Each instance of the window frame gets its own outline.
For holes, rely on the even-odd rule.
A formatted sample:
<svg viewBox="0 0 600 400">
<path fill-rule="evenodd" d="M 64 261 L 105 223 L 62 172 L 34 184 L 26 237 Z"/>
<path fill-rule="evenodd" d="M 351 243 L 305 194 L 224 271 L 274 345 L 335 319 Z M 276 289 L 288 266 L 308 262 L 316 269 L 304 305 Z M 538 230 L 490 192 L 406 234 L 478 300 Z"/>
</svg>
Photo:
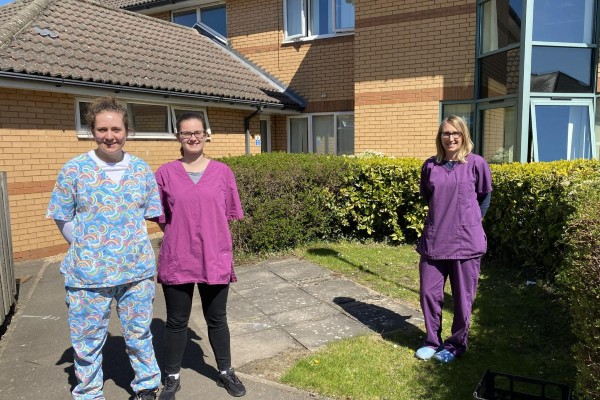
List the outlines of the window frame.
<svg viewBox="0 0 600 400">
<path fill-rule="evenodd" d="M 286 43 L 300 41 L 308 41 L 316 39 L 327 38 L 345 35 L 349 35 L 354 34 L 356 22 L 356 19 L 352 28 L 337 28 L 336 1 L 338 0 L 328 0 L 331 20 L 331 32 L 315 35 L 311 32 L 310 27 L 312 19 L 312 16 L 310 11 L 313 0 L 299 0 L 302 4 L 301 15 L 293 18 L 300 18 L 301 27 L 302 33 L 291 35 L 288 34 L 288 17 L 287 6 L 288 0 L 283 0 L 284 41 Z"/>
<path fill-rule="evenodd" d="M 286 119 L 286 149 L 288 153 L 291 153 L 291 120 L 296 119 L 307 119 L 307 150 L 306 154 L 315 154 L 313 143 L 314 141 L 313 130 L 313 117 L 318 116 L 333 116 L 333 132 L 335 153 L 326 153 L 330 155 L 338 155 L 338 134 L 337 130 L 338 122 L 338 116 L 345 115 L 350 115 L 355 117 L 355 113 L 352 111 L 345 111 L 341 112 L 328 112 L 304 114 L 289 116 Z M 356 137 L 356 130 L 354 130 L 354 140 Z M 353 153 L 354 155 L 354 148 Z"/>
<path fill-rule="evenodd" d="M 167 125 L 169 128 L 169 132 L 151 132 L 135 131 L 132 127 L 127 140 L 134 140 L 138 139 L 147 140 L 175 140 L 175 125 L 176 119 L 175 114 L 175 110 L 181 110 L 189 112 L 198 112 L 204 115 L 207 126 L 207 131 L 209 135 L 206 141 L 210 141 L 211 135 L 210 123 L 208 118 L 207 109 L 203 107 L 197 107 L 192 105 L 178 104 L 163 102 L 156 102 L 144 100 L 132 99 L 126 99 L 118 98 L 117 102 L 127 108 L 129 104 L 143 104 L 158 106 L 163 106 L 167 108 Z M 77 138 L 88 139 L 93 138 L 91 131 L 84 123 L 81 119 L 80 112 L 80 103 L 90 103 L 96 98 L 80 97 L 74 98 L 75 106 L 75 130 Z"/>
<path fill-rule="evenodd" d="M 198 25 L 204 30 L 208 31 L 211 35 L 215 37 L 220 41 L 227 44 L 228 37 L 223 35 L 212 28 L 205 23 L 201 19 L 201 10 L 204 9 L 223 7 L 227 9 L 225 1 L 222 3 L 218 3 L 207 5 L 183 8 L 171 11 L 170 16 L 171 22 L 176 23 L 174 20 L 174 14 L 183 12 L 188 11 L 195 10 L 196 16 L 196 24 L 193 26 Z M 226 18 L 225 23 L 227 28 L 227 14 L 225 11 Z"/>
</svg>

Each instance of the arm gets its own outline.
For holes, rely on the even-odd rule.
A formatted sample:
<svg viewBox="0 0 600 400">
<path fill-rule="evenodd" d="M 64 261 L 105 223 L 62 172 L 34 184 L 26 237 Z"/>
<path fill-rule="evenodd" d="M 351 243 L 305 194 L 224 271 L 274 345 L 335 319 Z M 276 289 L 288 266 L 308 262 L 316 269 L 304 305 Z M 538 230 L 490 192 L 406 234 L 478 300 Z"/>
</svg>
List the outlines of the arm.
<svg viewBox="0 0 600 400">
<path fill-rule="evenodd" d="M 62 220 L 56 219 L 54 220 L 61 233 L 67 242 L 70 244 L 73 242 L 73 226 L 74 224 L 72 220 L 70 221 L 64 221 Z"/>
<path fill-rule="evenodd" d="M 491 192 L 488 192 L 488 193 L 480 195 L 477 196 L 478 201 L 481 212 L 482 218 L 483 219 L 489 207 L 491 198 Z"/>
</svg>

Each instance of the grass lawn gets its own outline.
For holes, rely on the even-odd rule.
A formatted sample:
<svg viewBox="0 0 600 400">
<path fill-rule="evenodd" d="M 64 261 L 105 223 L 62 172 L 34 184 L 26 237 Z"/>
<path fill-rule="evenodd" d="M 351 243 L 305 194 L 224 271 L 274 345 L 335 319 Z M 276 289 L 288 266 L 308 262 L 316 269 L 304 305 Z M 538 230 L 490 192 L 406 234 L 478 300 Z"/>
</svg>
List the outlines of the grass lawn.
<svg viewBox="0 0 600 400">
<path fill-rule="evenodd" d="M 468 351 L 462 358 L 449 365 L 442 365 L 434 361 L 418 361 L 413 354 L 420 345 L 424 335 L 424 327 L 418 327 L 383 338 L 375 332 L 371 335 L 336 342 L 300 360 L 281 377 L 284 383 L 338 399 L 472 399 L 474 390 L 486 369 L 564 383 L 571 383 L 575 373 L 570 349 L 574 339 L 570 332 L 570 322 L 559 298 L 542 284 L 527 286 L 514 265 L 497 265 L 484 260 L 477 297 L 474 306 Z M 377 244 L 342 243 L 338 244 L 319 244 L 296 250 L 296 254 L 339 273 L 392 298 L 403 301 L 418 309 L 418 257 L 413 246 L 388 246 Z M 444 315 L 444 336 L 448 336 L 452 318 L 452 300 L 448 293 Z M 536 387 L 519 387 L 520 392 Z"/>
</svg>

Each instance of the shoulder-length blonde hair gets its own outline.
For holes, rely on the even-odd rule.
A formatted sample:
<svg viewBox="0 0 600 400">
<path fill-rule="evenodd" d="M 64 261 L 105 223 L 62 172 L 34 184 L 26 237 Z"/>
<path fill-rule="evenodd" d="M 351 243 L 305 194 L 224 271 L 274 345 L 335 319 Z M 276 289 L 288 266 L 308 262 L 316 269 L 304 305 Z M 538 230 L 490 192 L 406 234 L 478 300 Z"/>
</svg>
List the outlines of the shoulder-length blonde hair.
<svg viewBox="0 0 600 400">
<path fill-rule="evenodd" d="M 466 157 L 472 150 L 474 145 L 470 137 L 470 133 L 468 127 L 462 118 L 456 115 L 452 115 L 442 120 L 441 124 L 439 126 L 436 138 L 436 147 L 437 151 L 436 156 L 436 162 L 441 163 L 444 158 L 445 152 L 441 139 L 442 129 L 443 125 L 447 123 L 451 125 L 460 132 L 462 133 L 462 144 L 457 155 L 458 162 L 462 163 L 466 163 Z"/>
</svg>

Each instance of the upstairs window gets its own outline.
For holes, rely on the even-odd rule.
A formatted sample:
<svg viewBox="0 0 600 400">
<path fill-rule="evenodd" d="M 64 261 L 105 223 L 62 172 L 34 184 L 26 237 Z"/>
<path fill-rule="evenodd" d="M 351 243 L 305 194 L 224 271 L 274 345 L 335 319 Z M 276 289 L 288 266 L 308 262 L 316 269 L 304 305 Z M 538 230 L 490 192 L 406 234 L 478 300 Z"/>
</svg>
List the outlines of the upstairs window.
<svg viewBox="0 0 600 400">
<path fill-rule="evenodd" d="M 284 0 L 285 39 L 295 39 L 305 37 L 331 36 L 340 33 L 349 32 L 353 31 L 355 22 L 355 11 L 354 0 Z"/>
<path fill-rule="evenodd" d="M 209 28 L 213 34 L 216 34 L 223 38 L 227 38 L 226 8 L 225 3 L 221 5 L 206 7 L 200 7 L 174 12 L 172 14 L 172 22 L 185 26 L 192 27 L 197 23 L 201 23 L 204 28 Z"/>
</svg>

